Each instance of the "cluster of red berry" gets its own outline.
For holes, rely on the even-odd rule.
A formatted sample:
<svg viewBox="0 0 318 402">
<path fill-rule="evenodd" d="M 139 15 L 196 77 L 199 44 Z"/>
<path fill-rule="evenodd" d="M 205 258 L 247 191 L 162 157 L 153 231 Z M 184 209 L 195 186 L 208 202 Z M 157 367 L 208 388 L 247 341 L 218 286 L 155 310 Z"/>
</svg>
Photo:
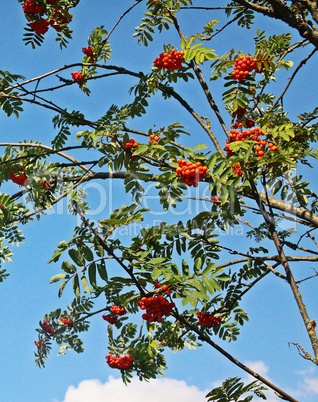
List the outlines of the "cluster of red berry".
<svg viewBox="0 0 318 402">
<path fill-rule="evenodd" d="M 32 30 L 33 30 L 38 34 L 43 34 L 47 32 L 49 27 L 50 23 L 48 20 L 44 19 L 39 19 L 41 20 L 36 20 L 32 22 L 29 23 L 30 26 Z"/>
<path fill-rule="evenodd" d="M 61 317 L 60 319 L 63 324 L 67 326 L 69 327 L 67 328 L 72 328 L 74 325 L 73 321 L 71 321 L 66 317 Z"/>
<path fill-rule="evenodd" d="M 242 177 L 243 175 L 243 171 L 242 171 L 240 162 L 237 162 L 233 164 L 232 169 L 234 174 L 238 177 Z"/>
<path fill-rule="evenodd" d="M 79 81 L 83 81 L 85 78 L 86 77 L 82 74 L 80 73 L 82 72 L 74 71 L 76 72 L 72 72 L 71 75 L 73 80 L 77 82 Z"/>
<path fill-rule="evenodd" d="M 226 141 L 225 149 L 228 155 L 231 156 L 235 154 L 230 148 L 231 142 L 238 141 L 250 140 L 255 142 L 255 150 L 257 154 L 258 159 L 261 159 L 264 155 L 267 149 L 273 151 L 277 151 L 278 147 L 274 144 L 265 140 L 263 140 L 259 137 L 266 134 L 258 127 L 254 127 L 249 130 L 243 130 L 243 123 L 239 123 L 235 126 L 241 129 L 232 129 L 230 135 L 230 139 Z"/>
<path fill-rule="evenodd" d="M 114 305 L 110 307 L 110 310 L 111 314 L 106 314 L 102 316 L 103 319 L 111 324 L 113 324 L 117 321 L 118 317 L 124 315 L 126 312 L 125 308 L 115 305 Z"/>
<path fill-rule="evenodd" d="M 14 172 L 10 171 L 10 178 L 12 181 L 13 182 L 21 186 L 27 186 L 28 182 L 29 182 L 27 176 L 23 173 L 17 174 L 17 176 Z"/>
<path fill-rule="evenodd" d="M 95 60 L 94 51 L 93 47 L 91 46 L 89 46 L 85 48 L 82 48 L 82 52 L 88 57 L 89 57 L 90 61 L 94 61 Z"/>
<path fill-rule="evenodd" d="M 62 12 L 61 10 L 57 9 L 55 9 L 52 14 L 50 20 L 50 25 L 57 31 L 62 31 L 65 27 L 65 26 L 71 22 L 73 16 L 66 11 Z"/>
<path fill-rule="evenodd" d="M 105 314 L 101 316 L 103 317 L 102 318 L 110 324 L 112 325 L 115 324 L 118 318 L 116 315 L 109 314 Z"/>
<path fill-rule="evenodd" d="M 43 321 L 42 325 L 44 330 L 45 330 L 46 333 L 50 335 L 54 335 L 55 333 L 55 332 L 49 323 L 45 321 Z"/>
<path fill-rule="evenodd" d="M 239 57 L 234 60 L 234 70 L 231 74 L 232 78 L 233 78 L 240 81 L 245 79 L 249 73 L 255 70 L 258 72 L 260 72 L 257 66 L 259 61 L 257 58 L 254 58 L 248 55 L 249 56 L 243 56 Z"/>
<path fill-rule="evenodd" d="M 220 324 L 222 320 L 222 317 L 216 317 L 212 314 L 211 313 L 207 313 L 197 312 L 198 322 L 201 326 L 207 327 L 211 327 Z"/>
<path fill-rule="evenodd" d="M 159 140 L 160 140 L 159 136 L 152 134 L 151 134 L 149 138 L 149 142 L 148 140 L 149 143 L 155 143 L 153 144 L 157 145 L 159 144 Z"/>
<path fill-rule="evenodd" d="M 109 354 L 105 357 L 108 365 L 112 368 L 123 370 L 127 370 L 132 368 L 134 362 L 133 359 L 132 355 L 117 356 L 111 355 L 113 354 Z"/>
<path fill-rule="evenodd" d="M 111 313 L 116 314 L 114 315 L 120 316 L 124 315 L 126 312 L 125 308 L 124 307 L 116 306 L 118 305 L 114 305 L 110 307 L 110 309 Z"/>
<path fill-rule="evenodd" d="M 167 284 L 162 285 L 158 282 L 157 281 L 154 285 L 155 288 L 158 289 L 159 289 L 167 295 L 170 295 L 171 293 L 171 292 Z"/>
<path fill-rule="evenodd" d="M 163 316 L 169 316 L 175 307 L 175 303 L 171 302 L 164 298 L 163 294 L 155 294 L 154 296 L 148 297 L 144 297 L 137 302 L 137 303 L 141 310 L 145 310 L 146 311 L 142 316 L 143 319 L 149 322 L 162 322 Z"/>
<path fill-rule="evenodd" d="M 22 5 L 23 10 L 29 21 L 32 20 L 29 23 L 30 27 L 38 34 L 43 34 L 47 32 L 50 25 L 57 31 L 63 30 L 67 24 L 71 22 L 73 16 L 66 11 L 68 10 L 62 11 L 58 9 L 54 9 L 48 20 L 41 17 L 46 11 L 45 7 L 40 4 L 35 0 L 26 0 Z M 53 5 L 57 3 L 57 0 L 47 0 L 47 5 Z"/>
<path fill-rule="evenodd" d="M 234 125 L 235 128 L 242 127 L 244 126 L 245 127 L 249 128 L 254 127 L 255 123 L 256 122 L 252 119 L 247 117 L 245 118 L 243 118 L 246 112 L 246 108 L 244 108 L 240 106 L 238 106 L 235 112 L 235 113 L 238 118 Z"/>
<path fill-rule="evenodd" d="M 187 161 L 183 159 L 179 159 L 177 162 L 179 166 L 176 170 L 176 177 L 181 177 L 181 178 L 186 185 L 196 187 L 198 186 L 198 182 L 202 180 L 206 174 L 208 170 L 208 166 L 202 166 L 201 162 L 197 162 L 195 163 Z"/>
<path fill-rule="evenodd" d="M 44 13 L 45 9 L 43 6 L 37 3 L 33 0 L 26 0 L 26 1 L 22 6 L 24 13 L 32 15 L 40 14 Z"/>
<path fill-rule="evenodd" d="M 132 137 L 129 141 L 124 144 L 126 149 L 135 148 L 137 148 L 139 145 L 139 143 L 135 141 L 134 137 L 133 139 Z"/>
<path fill-rule="evenodd" d="M 174 49 L 173 49 L 169 52 L 171 53 L 164 52 L 159 55 L 159 57 L 155 58 L 154 63 L 155 66 L 159 69 L 166 69 L 172 71 L 182 68 L 182 63 L 184 60 L 184 52 L 182 51 L 178 51 Z"/>
<path fill-rule="evenodd" d="M 243 115 L 246 113 L 246 109 L 244 106 L 244 108 L 240 106 L 239 105 L 235 111 L 235 114 L 239 117 L 245 116 Z"/>
</svg>

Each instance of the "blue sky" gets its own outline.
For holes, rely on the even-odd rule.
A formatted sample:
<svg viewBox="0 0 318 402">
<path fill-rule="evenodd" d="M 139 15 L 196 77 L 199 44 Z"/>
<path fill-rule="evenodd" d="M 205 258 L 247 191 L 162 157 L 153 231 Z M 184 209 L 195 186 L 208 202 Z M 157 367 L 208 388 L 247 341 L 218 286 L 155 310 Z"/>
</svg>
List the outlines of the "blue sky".
<svg viewBox="0 0 318 402">
<path fill-rule="evenodd" d="M 81 356 L 69 351 L 66 356 L 56 356 L 57 350 L 53 349 L 45 369 L 39 369 L 34 363 L 34 341 L 36 337 L 35 329 L 45 313 L 68 303 L 72 295 L 67 290 L 61 301 L 57 297 L 58 286 L 48 284 L 50 277 L 59 271 L 58 265 L 46 264 L 59 240 L 70 238 L 76 218 L 68 214 L 65 206 L 37 222 L 23 227 L 26 238 L 25 244 L 15 249 L 14 261 L 9 268 L 12 275 L 1 285 L 0 300 L 1 323 L 0 328 L 0 400 L 11 402 L 113 402 L 129 398 L 130 402 L 148 402 L 150 394 L 152 402 L 171 400 L 177 402 L 204 401 L 204 396 L 214 385 L 231 376 L 248 377 L 212 349 L 206 347 L 193 351 L 185 351 L 178 354 L 167 353 L 168 368 L 165 379 L 158 379 L 147 384 L 136 381 L 129 387 L 124 386 L 119 379 L 118 373 L 107 366 L 104 357 L 107 353 L 106 323 L 97 316 L 92 322 L 90 331 L 83 336 L 86 350 Z M 244 327 L 238 342 L 222 345 L 231 353 L 303 401 L 314 402 L 318 397 L 318 371 L 298 356 L 296 350 L 288 347 L 289 340 L 307 345 L 293 299 L 285 284 L 269 276 L 266 280 L 258 286 L 257 292 L 249 296 L 242 306 L 250 313 L 250 322 Z M 67 64 L 81 61 L 81 50 L 86 44 L 87 36 L 94 27 L 100 25 L 110 28 L 130 2 L 102 0 L 82 1 L 74 11 L 74 18 L 71 27 L 74 31 L 74 39 L 66 50 L 60 51 L 54 40 L 53 32 L 49 33 L 43 46 L 35 50 L 23 45 L 22 38 L 25 22 L 20 4 L 16 1 L 6 6 L 6 11 L 0 14 L 1 32 L 1 62 L 0 69 L 24 75 L 30 78 Z M 126 80 L 121 78 L 104 86 L 100 82 L 89 84 L 93 95 L 88 98 L 74 86 L 53 95 L 71 109 L 83 109 L 89 119 L 98 118 L 113 103 L 123 103 L 128 100 Z M 38 139 L 48 144 L 55 133 L 51 124 L 52 113 L 33 106 L 27 106 L 19 119 L 8 118 L 2 113 L 0 117 L 0 142 Z M 151 67 L 152 60 L 162 51 L 162 44 L 168 41 L 178 46 L 177 36 L 172 33 L 165 34 L 159 41 L 145 52 L 143 48 L 138 48 L 134 39 L 129 40 L 124 28 L 113 35 L 114 51 L 111 63 L 137 70 L 146 70 Z M 189 117 L 161 101 L 153 100 L 149 115 L 141 121 L 134 122 L 136 128 L 171 123 L 179 119 L 197 134 L 184 140 L 186 144 L 203 143 L 207 140 Z M 291 113 L 298 113 L 299 96 L 305 93 L 316 94 L 315 67 L 313 61 L 294 88 L 289 104 Z M 88 188 L 93 197 L 100 197 L 108 209 L 111 202 L 115 208 L 119 200 L 116 196 L 118 184 L 98 183 Z M 124 20 L 131 32 L 141 17 L 141 10 L 137 9 Z M 232 34 L 222 39 L 231 41 L 231 46 L 238 48 L 242 43 L 241 37 Z M 184 97 L 193 97 L 195 106 L 200 106 L 200 98 L 184 87 Z M 183 16 L 182 22 L 187 29 L 195 24 L 190 14 Z M 312 102 L 312 96 L 304 96 L 301 103 L 304 111 Z M 243 51 L 253 51 L 253 43 L 246 39 Z M 314 282 L 303 285 L 315 296 Z M 316 312 L 316 300 L 310 299 L 309 306 L 310 311 Z M 265 27 L 273 30 L 278 26 L 276 22 L 271 22 L 270 26 Z M 224 241 L 230 244 L 231 238 L 224 236 Z M 270 402 L 279 400 L 270 395 Z M 238 241 L 244 244 L 245 239 L 241 237 Z M 220 18 L 219 13 L 210 18 Z"/>
</svg>

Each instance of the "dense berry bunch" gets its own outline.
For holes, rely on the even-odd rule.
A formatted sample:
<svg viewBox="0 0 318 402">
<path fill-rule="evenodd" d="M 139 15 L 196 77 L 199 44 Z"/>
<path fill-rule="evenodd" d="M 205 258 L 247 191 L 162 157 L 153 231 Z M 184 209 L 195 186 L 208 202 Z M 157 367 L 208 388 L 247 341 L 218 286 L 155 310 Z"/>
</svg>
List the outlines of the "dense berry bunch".
<svg viewBox="0 0 318 402">
<path fill-rule="evenodd" d="M 54 9 L 48 20 L 38 16 L 47 13 L 46 8 L 35 0 L 26 0 L 22 5 L 23 10 L 29 23 L 30 28 L 40 35 L 46 33 L 48 30 L 50 25 L 57 31 L 61 31 L 65 28 L 67 24 L 71 22 L 73 16 L 66 10 L 62 11 L 58 9 Z M 57 4 L 57 0 L 47 0 L 47 5 L 52 5 Z"/>
<path fill-rule="evenodd" d="M 125 314 L 126 312 L 125 308 L 124 307 L 116 306 L 118 305 L 114 305 L 110 307 L 110 311 L 114 314 L 118 316 L 121 316 Z"/>
<path fill-rule="evenodd" d="M 106 314 L 101 317 L 110 324 L 115 324 L 118 318 L 116 315 L 108 314 Z"/>
<path fill-rule="evenodd" d="M 201 162 L 195 162 L 197 163 L 189 162 L 185 161 L 187 160 L 181 159 L 177 161 L 179 166 L 176 170 L 176 175 L 177 177 L 181 177 L 182 181 L 189 186 L 192 186 L 197 187 L 199 181 L 203 180 L 203 179 L 207 172 L 208 168 L 207 166 L 202 166 Z"/>
<path fill-rule="evenodd" d="M 137 148 L 139 145 L 139 143 L 134 140 L 136 139 L 132 138 L 127 142 L 125 144 L 125 148 L 128 149 L 133 148 Z"/>
<path fill-rule="evenodd" d="M 76 72 L 72 72 L 71 75 L 74 81 L 83 81 L 85 78 L 85 76 L 80 72 L 74 71 Z"/>
<path fill-rule="evenodd" d="M 82 52 L 88 57 L 89 57 L 91 61 L 95 61 L 94 50 L 92 46 L 89 46 L 85 48 L 82 48 Z"/>
<path fill-rule="evenodd" d="M 34 15 L 43 13 L 45 10 L 45 8 L 33 0 L 26 0 L 26 1 L 22 6 L 24 13 Z"/>
<path fill-rule="evenodd" d="M 246 108 L 244 108 L 240 106 L 239 105 L 235 111 L 235 114 L 239 117 L 245 116 L 244 115 L 246 112 Z"/>
<path fill-rule="evenodd" d="M 207 327 L 212 327 L 221 323 L 222 319 L 222 317 L 216 317 L 212 314 L 210 313 L 206 313 L 198 312 L 197 315 L 198 319 L 198 323 L 202 326 Z"/>
<path fill-rule="evenodd" d="M 243 172 L 241 168 L 241 164 L 238 162 L 236 163 L 234 163 L 232 167 L 233 172 L 237 177 L 241 177 L 243 176 Z"/>
<path fill-rule="evenodd" d="M 169 52 L 171 53 L 164 52 L 159 55 L 159 57 L 155 58 L 154 63 L 155 66 L 159 69 L 166 69 L 172 71 L 182 68 L 182 63 L 184 59 L 184 52 L 182 51 L 178 51 L 174 49 L 173 49 Z"/>
<path fill-rule="evenodd" d="M 61 319 L 60 319 L 63 324 L 67 326 L 69 327 L 67 328 L 72 328 L 74 325 L 73 321 L 71 321 L 66 317 L 61 317 Z"/>
<path fill-rule="evenodd" d="M 132 368 L 134 362 L 133 359 L 132 355 L 117 356 L 111 355 L 113 354 L 109 354 L 105 357 L 108 365 L 112 368 L 123 370 L 127 370 Z"/>
<path fill-rule="evenodd" d="M 13 182 L 21 186 L 26 186 L 28 184 L 28 180 L 27 176 L 23 173 L 17 174 L 17 175 L 11 171 L 10 172 L 10 178 L 12 181 Z"/>
<path fill-rule="evenodd" d="M 238 128 L 236 128 L 231 130 L 230 139 L 226 141 L 225 150 L 229 156 L 236 154 L 231 150 L 230 146 L 231 142 L 240 141 L 250 140 L 255 142 L 255 149 L 258 159 L 261 159 L 267 150 L 276 151 L 279 149 L 274 143 L 263 140 L 259 137 L 266 135 L 259 127 L 254 127 L 249 130 L 245 130 L 242 123 L 238 123 L 234 126 Z M 253 123 L 254 124 L 253 120 L 250 121 Z"/>
<path fill-rule="evenodd" d="M 32 30 L 33 30 L 38 34 L 43 34 L 47 32 L 49 27 L 50 23 L 47 19 L 42 19 L 29 23 L 29 24 Z"/>
<path fill-rule="evenodd" d="M 55 9 L 52 14 L 50 20 L 50 25 L 57 31 L 62 31 L 68 23 L 70 23 L 72 19 L 72 15 L 67 12 L 68 11 L 62 12 L 61 10 L 57 9 Z"/>
<path fill-rule="evenodd" d="M 149 143 L 155 143 L 153 144 L 157 145 L 159 144 L 159 140 L 160 140 L 159 136 L 152 134 L 151 134 L 149 138 L 149 142 L 148 140 Z"/>
<path fill-rule="evenodd" d="M 43 328 L 47 334 L 54 335 L 55 333 L 55 332 L 49 323 L 45 321 L 44 320 L 42 324 Z"/>
<path fill-rule="evenodd" d="M 149 322 L 161 322 L 164 315 L 165 316 L 169 316 L 175 307 L 175 303 L 171 302 L 164 298 L 164 296 L 160 294 L 155 294 L 154 296 L 148 297 L 144 297 L 137 302 L 139 308 L 146 311 L 142 316 L 143 319 Z"/>
<path fill-rule="evenodd" d="M 232 78 L 239 80 L 243 80 L 246 78 L 248 74 L 254 70 L 257 70 L 257 67 L 258 59 L 252 57 L 248 55 L 249 56 L 243 56 L 239 57 L 234 60 L 234 70 L 231 74 Z"/>
</svg>

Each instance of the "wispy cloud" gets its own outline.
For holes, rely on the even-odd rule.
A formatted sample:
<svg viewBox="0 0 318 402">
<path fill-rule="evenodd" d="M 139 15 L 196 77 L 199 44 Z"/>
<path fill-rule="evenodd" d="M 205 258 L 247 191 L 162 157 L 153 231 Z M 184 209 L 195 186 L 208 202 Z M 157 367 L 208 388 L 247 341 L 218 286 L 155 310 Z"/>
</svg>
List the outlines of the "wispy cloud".
<svg viewBox="0 0 318 402">
<path fill-rule="evenodd" d="M 169 401 L 180 402 L 206 402 L 205 396 L 209 390 L 203 391 L 194 386 L 189 386 L 186 382 L 173 379 L 158 379 L 147 382 L 141 382 L 137 379 L 133 379 L 131 383 L 127 386 L 123 384 L 122 380 L 109 377 L 107 382 L 103 383 L 95 379 L 89 380 L 85 380 L 79 383 L 77 387 L 71 386 L 68 388 L 63 402 L 117 402 L 123 400 L 129 400 L 129 402 L 155 402 Z"/>
</svg>

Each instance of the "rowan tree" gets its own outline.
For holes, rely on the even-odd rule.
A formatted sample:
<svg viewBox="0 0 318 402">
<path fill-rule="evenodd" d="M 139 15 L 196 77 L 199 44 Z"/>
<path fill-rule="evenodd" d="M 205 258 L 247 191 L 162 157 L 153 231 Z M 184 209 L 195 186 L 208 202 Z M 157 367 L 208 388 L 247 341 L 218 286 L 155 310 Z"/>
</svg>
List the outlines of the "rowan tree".
<svg viewBox="0 0 318 402">
<path fill-rule="evenodd" d="M 58 297 L 67 288 L 73 288 L 74 299 L 40 317 L 35 355 L 37 364 L 42 368 L 55 343 L 62 353 L 68 348 L 82 353 L 81 332 L 89 330 L 91 320 L 104 319 L 108 326 L 109 351 L 105 360 L 111 368 L 120 369 L 124 382 L 129 382 L 133 374 L 144 380 L 156 377 L 166 368 L 165 351 L 208 345 L 255 378 L 255 382 L 244 384 L 240 378 L 229 378 L 207 395 L 209 401 L 251 401 L 255 396 L 266 399 L 266 389 L 272 389 L 285 400 L 296 401 L 294 397 L 245 365 L 219 345 L 218 340 L 235 341 L 249 314 L 241 308 L 242 301 L 258 288 L 259 283 L 270 275 L 272 281 L 282 281 L 292 294 L 302 320 L 309 347 L 293 342 L 294 352 L 311 364 L 318 365 L 318 343 L 314 311 L 307 311 L 307 302 L 315 297 L 305 286 L 318 275 L 309 270 L 317 262 L 316 238 L 318 201 L 312 171 L 316 164 L 317 119 L 318 111 L 311 94 L 305 94 L 311 108 L 304 110 L 300 102 L 290 110 L 288 100 L 294 83 L 314 58 L 318 46 L 317 23 L 317 3 L 309 1 L 244 0 L 209 2 L 203 6 L 197 0 L 138 0 L 129 4 L 114 26 L 95 27 L 85 44 L 79 44 L 79 59 L 76 64 L 65 65 L 35 77 L 26 77 L 1 70 L 1 108 L 6 115 L 19 117 L 26 103 L 34 108 L 51 110 L 55 137 L 39 141 L 27 138 L 22 142 L 0 143 L 2 149 L 0 179 L 1 259 L 3 264 L 11 260 L 13 246 L 23 242 L 23 224 L 45 219 L 45 212 L 67 199 L 69 211 L 79 218 L 71 238 L 62 238 L 51 258 L 57 270 L 50 282 L 59 284 Z M 78 0 L 18 0 L 27 22 L 23 41 L 36 53 L 50 30 L 56 30 L 56 40 L 63 50 L 72 38 L 71 23 L 80 4 Z M 97 119 L 91 119 L 85 110 L 75 110 L 56 94 L 75 87 L 88 96 L 95 81 L 106 90 L 115 77 L 121 77 L 128 90 Z M 117 180 L 122 196 L 116 197 L 116 207 L 110 214 L 97 220 L 90 216 L 91 195 L 82 189 L 86 182 Z M 148 60 L 142 71 L 133 71 L 123 49 L 121 63 L 112 63 L 112 35 L 120 29 L 128 37 L 134 36 L 136 49 L 142 49 Z M 153 110 L 160 102 L 193 120 L 190 130 L 178 120 L 157 127 Z M 156 197 L 155 207 L 163 213 L 159 222 L 144 201 L 149 192 Z M 173 212 L 190 203 L 196 204 L 195 213 L 179 216 Z M 189 18 L 199 22 L 201 30 L 184 31 L 184 21 Z M 230 34 L 249 39 L 235 49 L 227 39 Z M 270 27 L 271 19 L 279 20 L 280 31 L 268 34 L 263 27 Z M 125 23 L 125 17 L 132 12 L 139 16 L 134 28 Z M 221 235 L 232 230 L 233 237 L 230 247 Z M 163 43 L 162 52 L 153 56 L 153 43 Z M 0 271 L 2 282 L 8 275 L 5 264 Z M 235 228 L 245 228 L 238 236 Z"/>
</svg>

